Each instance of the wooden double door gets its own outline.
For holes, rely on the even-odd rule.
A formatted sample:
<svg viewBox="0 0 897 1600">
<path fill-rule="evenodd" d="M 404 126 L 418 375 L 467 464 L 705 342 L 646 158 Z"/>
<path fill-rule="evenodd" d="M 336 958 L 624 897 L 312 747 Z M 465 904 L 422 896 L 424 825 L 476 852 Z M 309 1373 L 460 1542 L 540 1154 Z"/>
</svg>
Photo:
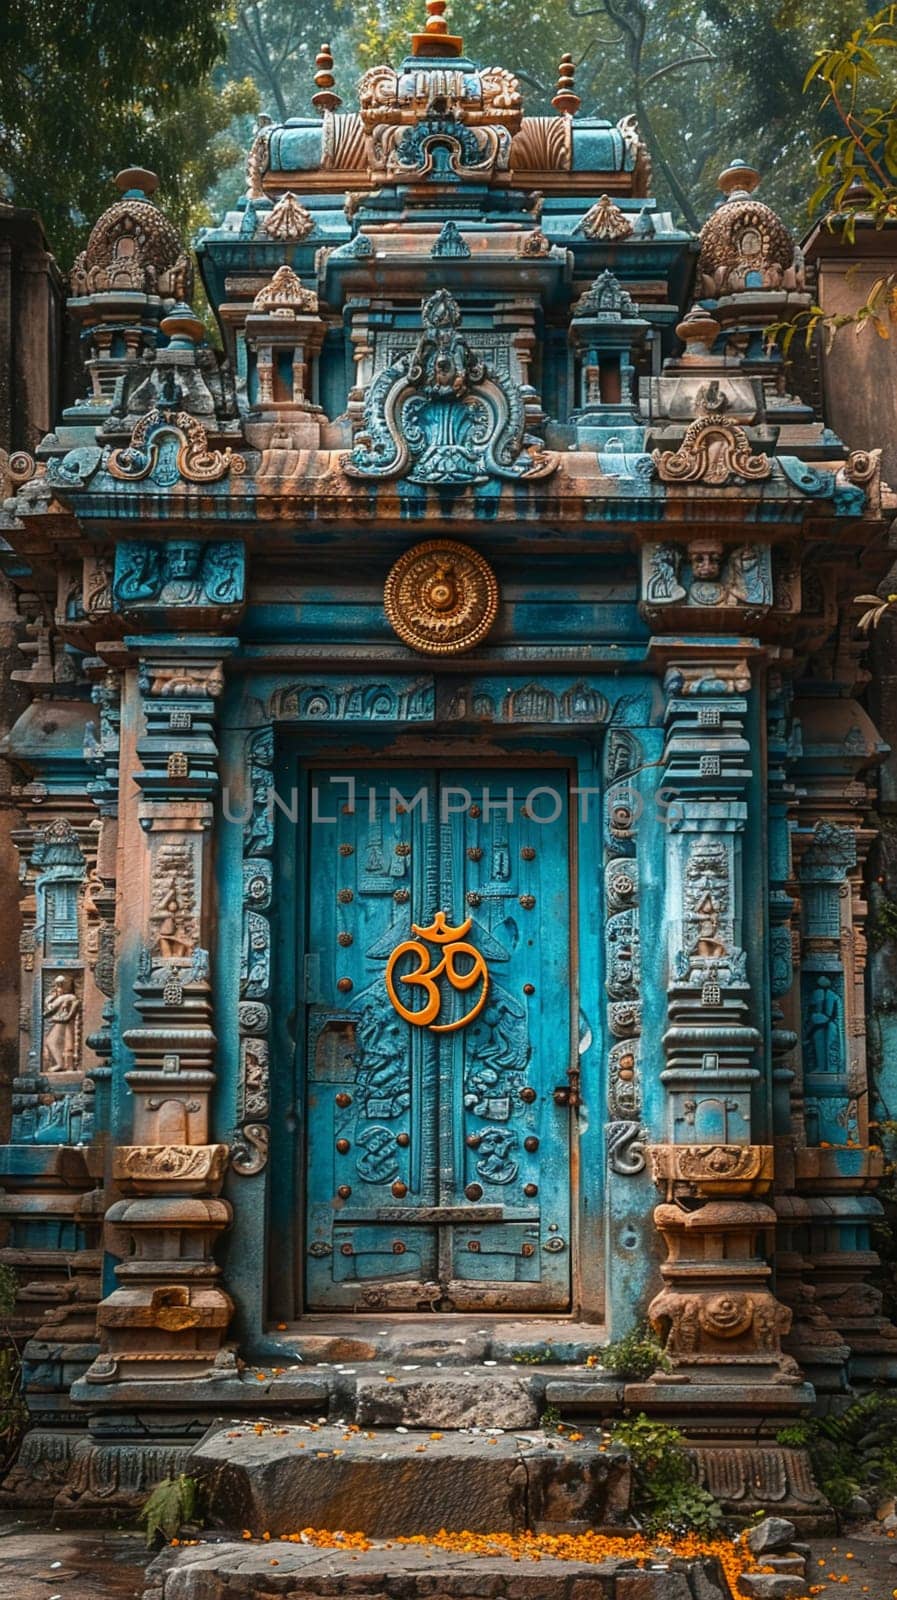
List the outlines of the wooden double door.
<svg viewBox="0 0 897 1600">
<path fill-rule="evenodd" d="M 571 1291 L 570 1111 L 566 1099 L 571 1055 L 571 874 L 567 774 L 562 769 L 370 769 L 313 772 L 305 945 L 306 1217 L 305 1303 L 309 1309 L 567 1309 Z"/>
</svg>

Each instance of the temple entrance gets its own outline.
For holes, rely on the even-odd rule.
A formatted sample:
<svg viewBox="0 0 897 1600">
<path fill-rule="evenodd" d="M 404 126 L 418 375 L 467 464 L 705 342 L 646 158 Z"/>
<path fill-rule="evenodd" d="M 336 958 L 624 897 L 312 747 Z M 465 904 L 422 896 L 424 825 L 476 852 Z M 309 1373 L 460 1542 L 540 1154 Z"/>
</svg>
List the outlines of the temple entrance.
<svg viewBox="0 0 897 1600">
<path fill-rule="evenodd" d="M 365 770 L 313 773 L 305 954 L 307 1162 L 306 1306 L 310 1309 L 566 1310 L 571 1295 L 571 1178 L 568 1073 L 573 1051 L 571 1020 L 571 880 L 567 777 L 563 769 Z"/>
</svg>

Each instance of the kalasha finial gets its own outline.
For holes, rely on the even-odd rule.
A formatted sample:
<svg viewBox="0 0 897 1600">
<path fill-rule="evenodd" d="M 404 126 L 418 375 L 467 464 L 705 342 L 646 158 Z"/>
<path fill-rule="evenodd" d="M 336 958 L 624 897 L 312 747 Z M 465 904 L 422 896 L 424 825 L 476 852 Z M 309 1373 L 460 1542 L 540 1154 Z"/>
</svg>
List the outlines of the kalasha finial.
<svg viewBox="0 0 897 1600">
<path fill-rule="evenodd" d="M 740 159 L 734 159 L 718 178 L 718 186 L 727 200 L 741 198 L 752 193 L 760 184 L 760 173 Z"/>
<path fill-rule="evenodd" d="M 318 90 L 312 97 L 312 106 L 321 114 L 335 111 L 342 103 L 341 97 L 334 92 L 335 80 L 333 73 L 334 61 L 329 43 L 322 43 L 315 60 L 316 70 L 314 80 Z"/>
<path fill-rule="evenodd" d="M 446 9 L 447 0 L 426 0 L 427 18 L 424 33 L 414 33 L 411 40 L 412 54 L 416 57 L 459 57 L 464 49 L 462 37 L 449 34 L 444 14 Z"/>
<path fill-rule="evenodd" d="M 559 64 L 557 88 L 551 103 L 560 115 L 568 114 L 573 117 L 581 106 L 581 99 L 575 91 L 575 64 L 571 53 L 564 53 Z"/>
<path fill-rule="evenodd" d="M 121 170 L 115 177 L 114 183 L 122 196 L 139 196 L 145 198 L 151 197 L 159 187 L 159 180 L 156 174 L 146 169 L 134 167 Z"/>
</svg>

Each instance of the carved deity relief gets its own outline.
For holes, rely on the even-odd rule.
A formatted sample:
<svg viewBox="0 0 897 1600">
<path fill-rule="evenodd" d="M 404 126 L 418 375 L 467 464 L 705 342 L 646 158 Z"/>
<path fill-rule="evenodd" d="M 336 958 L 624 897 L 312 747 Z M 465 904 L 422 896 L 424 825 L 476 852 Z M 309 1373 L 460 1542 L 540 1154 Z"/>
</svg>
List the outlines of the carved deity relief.
<svg viewBox="0 0 897 1600">
<path fill-rule="evenodd" d="M 771 558 L 768 547 L 755 545 L 727 546 L 719 537 L 693 539 L 687 546 L 669 543 L 645 546 L 643 552 L 643 589 L 645 601 L 653 606 L 682 605 L 693 607 L 766 607 L 774 604 Z"/>
<path fill-rule="evenodd" d="M 151 880 L 152 909 L 150 914 L 151 936 L 151 953 L 154 965 L 191 960 L 198 941 L 196 868 L 193 845 L 188 842 L 170 839 L 158 847 L 153 864 Z"/>
<path fill-rule="evenodd" d="M 179 539 L 165 543 L 123 542 L 117 546 L 113 592 L 117 608 L 124 611 L 171 607 L 231 608 L 243 602 L 245 588 L 245 554 L 242 542 L 207 542 Z"/>
<path fill-rule="evenodd" d="M 825 973 L 809 974 L 808 983 L 809 992 L 804 1013 L 804 1063 L 806 1072 L 822 1075 L 843 1072 L 845 1067 L 843 1004 L 832 978 Z"/>
<path fill-rule="evenodd" d="M 75 975 L 69 973 L 57 973 L 46 988 L 42 1016 L 43 1026 L 41 1068 L 48 1074 L 80 1072 L 81 1000 L 77 991 Z M 45 968 L 44 975 L 45 986 L 50 977 Z"/>
<path fill-rule="evenodd" d="M 604 753 L 604 776 L 608 786 L 605 798 L 605 988 L 609 998 L 607 1010 L 609 1030 L 619 1041 L 609 1049 L 607 1068 L 607 1122 L 604 1128 L 609 1169 L 618 1176 L 635 1176 L 644 1170 L 646 1163 L 646 1133 L 641 1124 L 642 1104 L 639 1061 L 641 1022 L 641 976 L 639 906 L 639 879 L 636 836 L 637 798 L 629 780 L 641 764 L 642 752 L 634 734 L 614 729 L 608 738 Z"/>
</svg>

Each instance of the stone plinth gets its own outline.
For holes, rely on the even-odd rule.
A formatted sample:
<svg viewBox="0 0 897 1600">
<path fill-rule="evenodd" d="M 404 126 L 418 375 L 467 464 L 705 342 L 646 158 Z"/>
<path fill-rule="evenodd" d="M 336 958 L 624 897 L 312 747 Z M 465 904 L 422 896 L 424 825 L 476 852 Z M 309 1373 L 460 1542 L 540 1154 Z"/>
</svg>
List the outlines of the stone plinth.
<svg viewBox="0 0 897 1600">
<path fill-rule="evenodd" d="M 527 1527 L 557 1532 L 618 1523 L 627 1512 L 630 1488 L 630 1465 L 623 1449 L 605 1445 L 593 1433 L 577 1442 L 531 1433 L 357 1430 L 336 1426 L 300 1426 L 268 1427 L 260 1434 L 251 1426 L 215 1430 L 192 1452 L 186 1469 L 205 1484 L 217 1516 L 227 1525 L 278 1535 L 311 1526 L 325 1530 L 363 1529 L 368 1536 L 384 1538 L 452 1530 L 523 1532 Z"/>
</svg>

